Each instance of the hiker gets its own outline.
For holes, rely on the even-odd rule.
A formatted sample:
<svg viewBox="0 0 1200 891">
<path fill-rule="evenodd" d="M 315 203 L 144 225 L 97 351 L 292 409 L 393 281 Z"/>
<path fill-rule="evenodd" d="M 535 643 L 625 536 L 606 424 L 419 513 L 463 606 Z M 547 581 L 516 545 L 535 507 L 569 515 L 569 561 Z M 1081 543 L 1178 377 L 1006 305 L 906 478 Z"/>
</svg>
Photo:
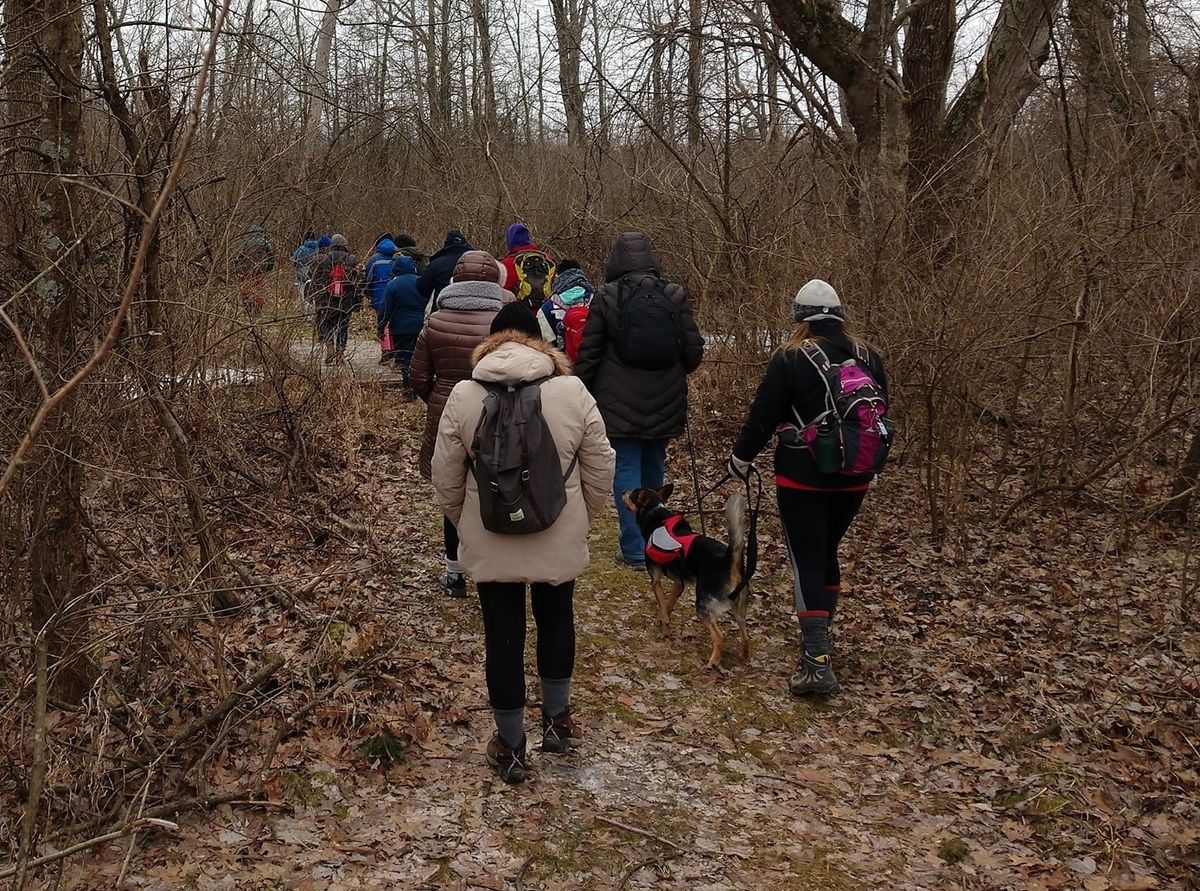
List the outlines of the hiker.
<svg viewBox="0 0 1200 891">
<path fill-rule="evenodd" d="M 797 326 L 790 340 L 772 356 L 729 461 L 730 472 L 745 480 L 752 463 L 774 434 L 779 433 L 774 459 L 779 513 L 793 569 L 795 606 L 803 638 L 802 657 L 789 685 L 794 695 L 834 693 L 840 688 L 832 666 L 830 625 L 836 609 L 841 581 L 837 555 L 839 544 L 859 510 L 875 474 L 881 469 L 890 439 L 883 422 L 889 387 L 879 354 L 847 332 L 844 309 L 836 290 L 823 280 L 813 280 L 804 285 L 793 300 L 792 313 Z M 845 413 L 839 395 L 853 393 L 853 409 Z M 825 450 L 833 441 L 838 443 L 831 452 Z"/>
<path fill-rule="evenodd" d="M 292 253 L 291 260 L 295 273 L 298 294 L 301 307 L 306 321 L 311 321 L 312 315 L 312 304 L 306 293 L 306 289 L 309 277 L 309 267 L 318 250 L 318 240 L 310 228 L 305 233 L 301 242 Z"/>
<path fill-rule="evenodd" d="M 382 313 L 391 341 L 392 355 L 402 374 L 404 397 L 410 401 L 415 398 L 410 378 L 410 370 L 415 346 L 425 320 L 424 308 L 425 304 L 417 289 L 416 264 L 412 257 L 397 250 L 391 269 L 391 278 L 385 290 Z"/>
<path fill-rule="evenodd" d="M 402 233 L 392 239 L 398 252 L 406 255 L 413 259 L 418 276 L 423 271 L 429 260 L 419 248 L 415 239 L 410 234 Z"/>
<path fill-rule="evenodd" d="M 687 376 L 699 367 L 705 348 L 684 287 L 664 279 L 648 235 L 629 231 L 616 239 L 606 265 L 605 284 L 592 301 L 574 369 L 596 399 L 617 457 L 614 493 L 620 528 L 620 547 L 615 561 L 620 565 L 643 569 L 645 542 L 634 516 L 623 502 L 623 493 L 638 488 L 658 489 L 663 485 L 667 442 L 683 433 L 687 422 Z"/>
<path fill-rule="evenodd" d="M 518 301 L 525 303 L 531 313 L 536 313 L 550 296 L 555 273 L 555 263 L 550 255 L 534 243 L 528 227 L 524 223 L 514 222 L 508 229 L 506 235 L 507 253 L 503 260 L 505 271 L 505 287 L 515 295 Z"/>
<path fill-rule="evenodd" d="M 358 260 L 349 250 L 344 235 L 335 234 L 330 239 L 329 249 L 319 252 L 313 264 L 310 284 L 317 317 L 318 334 L 324 346 L 324 365 L 344 361 L 352 312 L 358 308 L 360 301 L 360 272 Z"/>
<path fill-rule="evenodd" d="M 512 302 L 512 295 L 500 286 L 503 268 L 492 255 L 483 251 L 469 250 L 460 256 L 454 269 L 452 282 L 441 289 L 436 298 L 437 308 L 426 320 L 417 340 L 410 369 L 410 383 L 417 396 L 427 403 L 426 424 L 419 457 L 420 472 L 427 479 L 431 479 L 431 461 L 442 411 L 454 386 L 469 377 L 473 366 L 472 351 L 489 333 L 492 320 L 506 302 Z M 459 560 L 459 536 L 450 518 L 443 518 L 446 570 L 439 583 L 444 593 L 455 598 L 465 598 L 467 594 L 465 574 Z M 436 255 L 429 268 L 439 261 Z"/>
<path fill-rule="evenodd" d="M 384 310 L 384 295 L 390 281 L 393 261 L 396 251 L 396 247 L 389 234 L 385 233 L 376 242 L 375 251 L 365 264 L 363 276 L 365 286 L 376 315 L 376 334 L 381 348 L 380 364 L 387 364 L 393 361 L 392 351 L 394 347 L 390 345 Z"/>
<path fill-rule="evenodd" d="M 589 308 L 596 291 L 595 285 L 588 279 L 577 260 L 565 259 L 557 266 L 550 299 L 544 302 L 538 314 L 538 321 L 544 338 L 566 353 L 571 361 L 576 361 L 583 331 L 589 312 Z"/>
<path fill-rule="evenodd" d="M 542 752 L 562 754 L 582 741 L 579 726 L 571 715 L 570 690 L 575 658 L 575 635 L 572 600 L 575 582 L 590 562 L 587 544 L 590 524 L 603 512 L 613 482 L 614 458 L 597 405 L 580 381 L 572 375 L 566 357 L 544 341 L 536 321 L 522 304 L 512 303 L 500 310 L 491 325 L 491 335 L 475 349 L 472 377 L 454 387 L 441 418 L 433 464 L 433 483 L 440 504 L 461 532 L 461 564 L 476 581 L 484 623 L 487 689 L 496 729 L 487 747 L 487 759 L 505 783 L 522 783 L 528 770 L 524 724 L 525 684 L 526 588 L 528 584 L 537 631 L 536 659 L 542 694 Z M 498 485 L 505 485 L 503 453 L 534 450 L 515 472 L 517 487 L 528 493 L 520 509 L 540 518 L 529 531 L 504 525 L 512 521 L 513 501 L 478 481 L 499 470 Z M 507 398 L 521 399 L 539 382 L 540 416 L 551 438 L 538 450 L 525 430 L 538 429 L 536 408 L 530 409 L 528 424 L 503 423 L 513 416 L 503 409 L 504 388 L 517 387 Z M 492 454 L 476 443 L 477 428 L 483 427 L 479 442 L 489 441 L 488 414 L 496 419 L 496 438 L 509 442 Z"/>
<path fill-rule="evenodd" d="M 249 315 L 256 316 L 261 313 L 264 303 L 264 289 L 266 276 L 275 268 L 275 252 L 261 224 L 255 223 L 248 228 L 234 261 L 239 283 L 239 291 L 243 306 Z"/>
<path fill-rule="evenodd" d="M 435 253 L 419 276 L 418 283 L 418 291 L 427 302 L 427 316 L 436 308 L 436 295 L 449 284 L 459 259 L 464 253 L 473 249 L 459 229 L 453 228 L 447 231 L 443 247 Z"/>
</svg>

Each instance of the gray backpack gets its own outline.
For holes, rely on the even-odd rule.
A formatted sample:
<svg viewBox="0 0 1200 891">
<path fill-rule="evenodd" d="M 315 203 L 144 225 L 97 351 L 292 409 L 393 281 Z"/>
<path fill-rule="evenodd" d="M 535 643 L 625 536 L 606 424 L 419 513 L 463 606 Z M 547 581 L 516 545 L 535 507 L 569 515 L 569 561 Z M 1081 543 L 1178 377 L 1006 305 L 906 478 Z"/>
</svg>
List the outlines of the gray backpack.
<svg viewBox="0 0 1200 891">
<path fill-rule="evenodd" d="M 566 481 L 574 470 L 578 458 L 573 458 L 566 472 L 562 472 L 557 446 L 542 413 L 540 388 L 545 379 L 527 383 L 485 384 L 488 390 L 474 437 L 468 462 L 477 483 L 482 521 L 485 529 L 497 534 L 530 534 L 546 530 L 556 521 L 566 504 Z"/>
</svg>

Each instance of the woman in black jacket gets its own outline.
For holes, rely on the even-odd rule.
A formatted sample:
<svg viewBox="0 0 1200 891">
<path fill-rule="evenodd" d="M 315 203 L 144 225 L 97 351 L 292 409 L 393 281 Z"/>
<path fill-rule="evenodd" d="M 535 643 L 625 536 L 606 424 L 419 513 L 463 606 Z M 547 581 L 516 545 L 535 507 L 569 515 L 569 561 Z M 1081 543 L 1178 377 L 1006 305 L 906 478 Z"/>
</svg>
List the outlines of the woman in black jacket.
<svg viewBox="0 0 1200 891">
<path fill-rule="evenodd" d="M 847 334 L 844 323 L 844 310 L 836 291 L 823 280 L 809 281 L 794 298 L 792 313 L 798 325 L 790 341 L 772 356 L 729 462 L 729 470 L 743 480 L 749 474 L 751 464 L 773 435 L 786 425 L 774 455 L 779 513 L 791 559 L 795 588 L 795 605 L 803 637 L 803 653 L 797 672 L 791 677 L 790 688 L 795 695 L 835 693 L 840 688 L 833 670 L 829 628 L 836 608 L 840 586 L 838 546 L 860 508 L 875 473 L 851 474 L 822 472 L 808 447 L 789 439 L 828 411 L 831 393 L 811 354 L 815 344 L 834 367 L 853 359 L 870 377 L 885 404 L 887 399 L 887 379 L 879 354 Z"/>
</svg>

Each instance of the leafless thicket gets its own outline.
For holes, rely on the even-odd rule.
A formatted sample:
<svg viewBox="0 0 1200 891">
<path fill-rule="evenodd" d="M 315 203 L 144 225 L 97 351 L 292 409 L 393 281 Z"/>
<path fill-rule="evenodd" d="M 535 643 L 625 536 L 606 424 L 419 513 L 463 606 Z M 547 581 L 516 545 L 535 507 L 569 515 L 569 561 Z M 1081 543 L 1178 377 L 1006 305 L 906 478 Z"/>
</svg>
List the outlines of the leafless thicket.
<svg viewBox="0 0 1200 891">
<path fill-rule="evenodd" d="M 234 529 L 268 529 L 268 505 L 304 503 L 332 529 L 357 530 L 341 506 L 362 410 L 357 388 L 328 384 L 292 347 L 307 336 L 292 300 L 286 258 L 304 227 L 346 232 L 362 254 L 378 230 L 411 231 L 431 253 L 450 224 L 493 249 L 510 219 L 524 218 L 543 242 L 597 270 L 613 234 L 634 227 L 653 232 L 671 272 L 689 283 L 705 326 L 718 339 L 704 382 L 744 392 L 785 321 L 787 299 L 805 278 L 828 277 L 845 294 L 859 328 L 889 356 L 903 428 L 902 462 L 925 481 L 931 532 L 952 531 L 968 499 L 982 499 L 1007 521 L 1069 498 L 1136 520 L 1154 513 L 1184 518 L 1200 464 L 1194 419 L 1200 184 L 1200 40 L 1193 6 L 1132 0 L 1003 0 L 981 5 L 924 0 L 685 2 L 328 0 L 322 9 L 264 0 L 194 6 L 5 0 L 2 85 L 0 311 L 0 576 L 4 589 L 5 715 L 29 706 L 5 726 L 0 788 L 24 816 L 4 825 L 23 870 L 44 837 L 63 841 L 70 811 L 79 833 L 111 827 L 182 793 L 166 768 L 196 769 L 219 744 L 185 758 L 180 751 L 225 721 L 229 695 L 257 691 L 265 659 L 232 666 L 220 616 L 240 609 L 291 605 L 304 581 L 281 583 L 243 557 Z M 282 260 L 268 314 L 255 322 L 241 316 L 230 258 L 248 223 L 264 222 Z M 148 672 L 182 664 L 213 701 L 206 709 L 140 703 Z M 56 745 L 51 724 L 84 702 L 71 746 Z"/>
</svg>

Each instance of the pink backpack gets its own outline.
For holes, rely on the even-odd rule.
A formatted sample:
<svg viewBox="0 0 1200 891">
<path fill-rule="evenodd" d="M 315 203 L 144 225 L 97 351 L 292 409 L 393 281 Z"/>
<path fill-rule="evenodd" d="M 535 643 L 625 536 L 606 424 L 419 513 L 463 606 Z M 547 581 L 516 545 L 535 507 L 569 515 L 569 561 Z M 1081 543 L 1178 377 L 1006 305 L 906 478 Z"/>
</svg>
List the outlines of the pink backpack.
<svg viewBox="0 0 1200 891">
<path fill-rule="evenodd" d="M 814 340 L 804 342 L 803 353 L 820 374 L 827 392 L 825 411 L 815 419 L 806 423 L 799 418 L 802 440 L 807 446 L 822 473 L 860 476 L 882 472 L 891 445 L 892 434 L 886 418 L 887 406 L 882 390 L 869 371 L 869 357 L 862 345 L 854 344 L 854 357 L 836 365 L 832 364 L 824 351 Z"/>
</svg>

